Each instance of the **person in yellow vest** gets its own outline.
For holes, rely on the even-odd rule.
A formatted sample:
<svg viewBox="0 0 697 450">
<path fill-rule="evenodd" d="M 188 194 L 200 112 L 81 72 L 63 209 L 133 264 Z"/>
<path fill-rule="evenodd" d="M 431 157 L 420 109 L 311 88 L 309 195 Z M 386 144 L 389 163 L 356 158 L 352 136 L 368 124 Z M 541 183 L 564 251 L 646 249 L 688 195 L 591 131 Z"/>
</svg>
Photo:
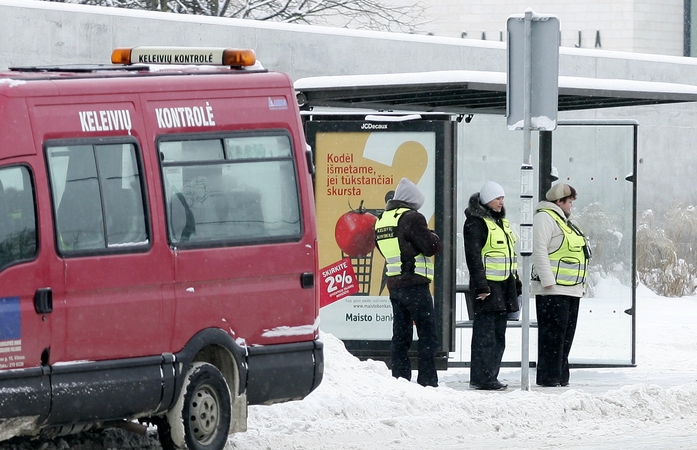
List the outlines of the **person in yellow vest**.
<svg viewBox="0 0 697 450">
<path fill-rule="evenodd" d="M 576 330 L 580 299 L 584 295 L 588 261 L 590 257 L 590 248 L 584 235 L 570 220 L 573 203 L 577 196 L 577 191 L 566 183 L 558 183 L 551 187 L 546 194 L 546 200 L 538 203 L 533 220 L 533 241 L 531 293 L 535 295 L 538 330 L 538 351 L 536 377 L 536 385 L 551 387 L 568 385 L 570 376 L 568 358 Z"/>
<path fill-rule="evenodd" d="M 473 314 L 471 349 L 470 388 L 486 390 L 499 390 L 506 389 L 507 385 L 500 382 L 498 378 L 502 358 L 505 348 L 505 337 L 508 314 L 519 310 L 517 299 L 522 286 L 517 276 L 517 261 L 514 247 L 516 239 L 505 216 L 504 200 L 505 194 L 503 188 L 493 181 L 487 181 L 480 190 L 471 196 L 465 213 L 466 219 L 463 230 L 466 261 L 470 275 L 470 288 Z"/>
<path fill-rule="evenodd" d="M 438 387 L 438 380 L 435 358 L 438 341 L 433 300 L 429 287 L 434 275 L 434 265 L 430 257 L 441 251 L 441 242 L 439 236 L 429 229 L 425 217 L 417 211 L 423 206 L 425 198 L 416 185 L 406 178 L 401 178 L 392 199 L 387 201 L 385 209 L 375 224 L 377 248 L 386 260 L 387 285 L 393 310 L 393 334 L 391 342 L 391 373 L 396 378 L 404 378 L 411 380 L 412 370 L 408 355 L 412 340 L 414 323 L 418 337 L 418 370 L 417 383 L 423 386 Z"/>
</svg>

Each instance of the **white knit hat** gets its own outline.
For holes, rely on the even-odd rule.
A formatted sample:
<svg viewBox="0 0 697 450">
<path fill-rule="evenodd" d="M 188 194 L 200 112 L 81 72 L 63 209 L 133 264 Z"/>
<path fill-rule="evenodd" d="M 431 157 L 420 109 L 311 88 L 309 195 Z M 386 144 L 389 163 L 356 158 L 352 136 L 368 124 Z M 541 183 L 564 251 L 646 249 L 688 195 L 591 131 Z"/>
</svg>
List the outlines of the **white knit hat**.
<svg viewBox="0 0 697 450">
<path fill-rule="evenodd" d="M 496 198 L 505 196 L 504 190 L 500 185 L 495 182 L 491 181 L 487 181 L 482 187 L 480 191 L 480 204 L 485 205 Z"/>
</svg>

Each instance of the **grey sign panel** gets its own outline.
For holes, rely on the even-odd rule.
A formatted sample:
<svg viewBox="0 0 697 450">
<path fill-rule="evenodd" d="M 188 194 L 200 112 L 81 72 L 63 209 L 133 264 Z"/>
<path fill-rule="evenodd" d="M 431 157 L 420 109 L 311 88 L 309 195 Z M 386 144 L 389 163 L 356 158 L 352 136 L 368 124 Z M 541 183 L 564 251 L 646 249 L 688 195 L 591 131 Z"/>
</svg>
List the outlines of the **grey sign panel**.
<svg viewBox="0 0 697 450">
<path fill-rule="evenodd" d="M 558 18 L 554 16 L 533 14 L 531 22 L 531 31 L 529 40 L 530 50 L 530 78 L 529 82 L 531 91 L 530 110 L 531 130 L 553 131 L 557 123 L 558 99 L 559 51 L 560 28 Z M 525 16 L 517 15 L 509 17 L 507 21 L 508 43 L 507 116 L 507 127 L 512 130 L 524 128 L 525 112 L 525 83 L 526 49 Z"/>
</svg>

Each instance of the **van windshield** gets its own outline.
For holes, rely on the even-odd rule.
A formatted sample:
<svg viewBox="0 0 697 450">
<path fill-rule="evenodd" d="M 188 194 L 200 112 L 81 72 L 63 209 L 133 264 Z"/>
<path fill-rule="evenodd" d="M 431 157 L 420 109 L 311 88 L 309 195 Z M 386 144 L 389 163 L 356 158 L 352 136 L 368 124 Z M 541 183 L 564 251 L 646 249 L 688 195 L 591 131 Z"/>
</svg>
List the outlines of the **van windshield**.
<svg viewBox="0 0 697 450">
<path fill-rule="evenodd" d="M 300 209 L 297 181 L 292 153 L 290 136 L 284 132 L 253 135 L 247 134 L 225 135 L 202 139 L 198 136 L 188 139 L 163 138 L 158 144 L 162 165 L 165 194 L 168 200 L 167 209 L 170 242 L 203 244 L 215 242 L 245 243 L 258 242 L 273 242 L 299 238 L 301 234 Z"/>
</svg>

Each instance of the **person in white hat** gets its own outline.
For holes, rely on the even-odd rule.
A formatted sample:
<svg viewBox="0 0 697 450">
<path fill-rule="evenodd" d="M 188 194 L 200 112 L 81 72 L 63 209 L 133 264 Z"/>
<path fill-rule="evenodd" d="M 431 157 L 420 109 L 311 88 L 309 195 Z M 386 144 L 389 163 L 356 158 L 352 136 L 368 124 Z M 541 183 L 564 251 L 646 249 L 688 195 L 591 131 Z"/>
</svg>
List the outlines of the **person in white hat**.
<svg viewBox="0 0 697 450">
<path fill-rule="evenodd" d="M 518 279 L 516 255 L 514 249 L 516 238 L 509 225 L 504 206 L 504 189 L 497 183 L 488 180 L 480 190 L 470 197 L 469 204 L 465 211 L 466 219 L 463 230 L 466 261 L 470 275 L 470 289 L 473 314 L 473 326 L 471 344 L 470 388 L 485 390 L 498 390 L 504 389 L 508 386 L 497 379 L 505 347 L 505 337 L 508 314 L 519 310 L 517 298 L 522 285 Z"/>
<path fill-rule="evenodd" d="M 569 385 L 569 367 L 568 358 L 576 329 L 580 299 L 584 295 L 587 267 L 590 256 L 590 248 L 584 235 L 570 220 L 573 203 L 577 196 L 576 190 L 567 184 L 559 183 L 552 186 L 546 194 L 546 200 L 539 202 L 533 220 L 533 246 L 531 280 L 531 293 L 535 295 L 538 330 L 538 351 L 536 377 L 536 384 L 549 387 Z"/>
</svg>

